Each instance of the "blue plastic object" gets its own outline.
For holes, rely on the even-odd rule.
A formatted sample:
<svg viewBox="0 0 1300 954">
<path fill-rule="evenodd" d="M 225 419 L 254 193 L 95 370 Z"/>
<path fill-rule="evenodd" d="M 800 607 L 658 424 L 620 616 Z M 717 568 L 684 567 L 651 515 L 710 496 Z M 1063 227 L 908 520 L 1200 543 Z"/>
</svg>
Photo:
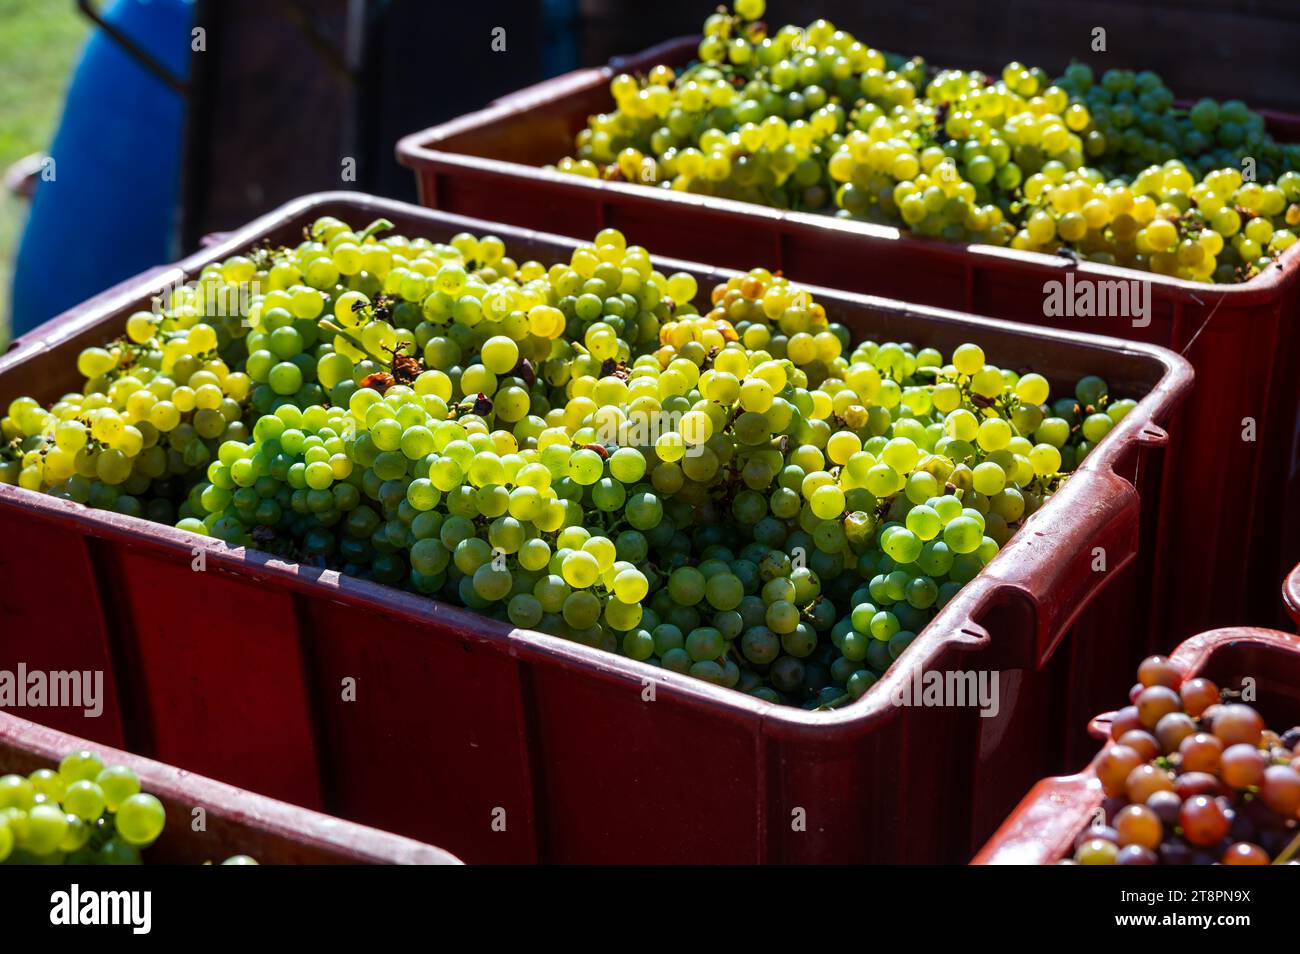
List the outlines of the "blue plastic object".
<svg viewBox="0 0 1300 954">
<path fill-rule="evenodd" d="M 184 98 L 134 59 L 115 39 L 98 30 L 88 43 L 73 78 L 60 125 L 50 151 L 53 164 L 38 185 L 15 264 L 11 334 L 16 337 L 100 291 L 155 264 L 175 258 L 174 235 L 185 110 Z M 188 76 L 193 12 L 192 0 L 116 0 L 104 18 L 178 77 Z"/>
</svg>

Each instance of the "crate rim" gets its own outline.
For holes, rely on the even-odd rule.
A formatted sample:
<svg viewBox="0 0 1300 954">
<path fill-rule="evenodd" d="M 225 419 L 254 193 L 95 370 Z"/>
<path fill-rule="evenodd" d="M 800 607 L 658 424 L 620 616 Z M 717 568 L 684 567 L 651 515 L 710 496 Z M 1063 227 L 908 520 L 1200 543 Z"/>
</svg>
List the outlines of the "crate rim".
<svg viewBox="0 0 1300 954">
<path fill-rule="evenodd" d="M 1244 282 L 1225 285 L 1197 282 L 1158 273 L 985 244 L 923 239 L 900 228 L 822 214 L 779 210 L 747 202 L 588 178 L 519 163 L 441 150 L 436 146 L 450 137 L 494 123 L 528 110 L 538 101 L 607 84 L 618 71 L 642 69 L 665 57 L 670 57 L 698 44 L 698 36 L 687 35 L 665 41 L 633 54 L 613 58 L 605 65 L 574 70 L 495 100 L 483 108 L 401 137 L 394 148 L 398 163 L 418 174 L 427 167 L 452 167 L 460 175 L 488 181 L 507 176 L 539 180 L 560 191 L 597 190 L 617 195 L 620 201 L 644 208 L 690 209 L 742 221 L 766 220 L 772 226 L 808 227 L 890 242 L 973 267 L 982 259 L 998 259 L 1022 271 L 1039 271 L 1046 281 L 1061 280 L 1070 272 L 1095 281 L 1137 280 L 1151 283 L 1178 301 L 1204 305 L 1203 298 L 1218 298 L 1214 307 L 1224 304 L 1237 308 L 1273 300 L 1278 287 L 1300 271 L 1300 241 L 1287 250 L 1266 271 Z M 1268 121 L 1284 120 L 1300 124 L 1300 116 L 1269 110 L 1254 110 Z"/>
<path fill-rule="evenodd" d="M 0 507 L 13 507 L 48 522 L 71 524 L 87 536 L 111 540 L 128 548 L 192 560 L 202 550 L 208 572 L 261 576 L 334 601 L 349 600 L 399 619 L 446 622 L 461 638 L 492 646 L 517 659 L 564 659 L 581 664 L 588 676 L 607 682 L 654 683 L 692 707 L 703 709 L 737 722 L 760 721 L 765 731 L 815 739 L 832 726 L 866 731 L 893 716 L 892 693 L 910 679 L 913 666 L 891 667 L 871 690 L 845 707 L 815 712 L 762 699 L 537 631 L 518 629 L 445 602 L 333 571 L 284 561 L 262 551 L 230 546 L 219 540 L 139 518 L 102 510 L 11 485 L 0 484 Z M 171 265 L 148 270 L 33 330 L 0 359 L 0 373 L 73 336 L 177 279 L 198 273 L 202 266 L 243 250 L 267 233 L 316 211 L 347 204 L 362 214 L 387 212 L 515 239 L 575 246 L 583 240 L 466 217 L 346 190 L 309 194 L 289 202 Z M 1156 361 L 1163 371 L 1153 387 L 1088 456 L 1056 496 L 1082 493 L 1109 483 L 1112 497 L 1132 495 L 1113 506 L 1137 505 L 1135 488 L 1114 470 L 1130 441 L 1139 448 L 1164 446 L 1169 436 L 1153 419 L 1171 415 L 1194 381 L 1191 364 L 1171 350 L 1156 345 L 1021 324 L 857 293 L 806 285 L 812 294 L 825 293 L 849 303 L 943 321 L 1007 331 L 1026 338 L 1043 337 Z M 966 654 L 982 647 L 992 638 L 973 616 L 998 600 L 1028 593 L 1019 573 L 1007 573 L 1013 548 L 1033 546 L 1028 521 L 981 573 L 988 584 L 982 592 L 964 587 L 919 634 L 915 645 L 925 644 L 932 655 L 948 647 Z M 714 278 L 741 272 L 652 255 L 655 266 L 687 270 Z M 1132 554 L 1108 567 L 1108 578 L 1136 559 Z M 1084 608 L 1078 604 L 1063 619 L 1063 628 Z"/>
<path fill-rule="evenodd" d="M 11 747 L 57 767 L 61 757 L 74 750 L 92 750 L 108 764 L 126 766 L 140 778 L 143 790 L 165 800 L 202 808 L 212 816 L 265 829 L 275 836 L 341 854 L 353 852 L 352 862 L 463 865 L 462 861 L 443 849 L 407 837 L 272 798 L 196 773 L 48 727 L 5 711 L 0 711 L 0 748 Z"/>
<path fill-rule="evenodd" d="M 1103 795 L 1095 767 L 1109 733 L 1109 728 L 1116 710 L 1098 714 L 1089 722 L 1089 730 L 1102 747 L 1083 769 L 1075 774 L 1045 778 L 1034 784 L 971 861 L 972 865 L 1003 864 L 1051 864 L 1063 859 L 1065 820 L 1078 822 L 1069 828 L 1069 840 L 1072 844 L 1092 811 L 1103 803 Z M 1300 635 L 1256 627 L 1225 627 L 1198 634 L 1180 643 L 1170 655 L 1190 677 L 1203 670 L 1215 654 L 1237 645 L 1250 644 L 1300 653 Z M 1059 822 L 1050 832 L 1053 841 L 1043 841 L 1036 809 L 1052 812 L 1051 818 Z"/>
</svg>

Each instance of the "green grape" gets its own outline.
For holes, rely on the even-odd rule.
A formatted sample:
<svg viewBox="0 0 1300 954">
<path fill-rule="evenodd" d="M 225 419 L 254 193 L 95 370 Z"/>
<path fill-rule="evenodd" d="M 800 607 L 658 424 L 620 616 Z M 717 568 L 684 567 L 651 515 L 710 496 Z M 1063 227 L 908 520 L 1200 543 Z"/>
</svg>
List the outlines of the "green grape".
<svg viewBox="0 0 1300 954">
<path fill-rule="evenodd" d="M 69 784 L 64 796 L 63 804 L 67 811 L 87 822 L 94 822 L 104 813 L 107 804 L 104 793 L 97 783 L 82 779 Z"/>
<path fill-rule="evenodd" d="M 137 793 L 127 798 L 118 808 L 115 818 L 115 826 L 119 837 L 132 846 L 143 847 L 153 843 L 162 833 L 167 818 L 162 804 L 155 796 L 145 793 Z"/>
<path fill-rule="evenodd" d="M 858 340 L 803 288 L 762 268 L 727 277 L 706 296 L 693 275 L 657 273 L 650 255 L 610 228 L 557 262 L 520 261 L 490 237 L 385 237 L 328 217 L 311 226 L 312 242 L 235 257 L 205 269 L 206 282 L 260 286 L 239 324 L 208 317 L 185 290 L 161 314 L 127 318 L 126 340 L 148 352 L 142 360 L 119 339 L 79 355 L 83 385 L 50 406 L 19 396 L 0 419 L 0 479 L 80 503 L 171 522 L 186 531 L 421 594 L 783 704 L 837 706 L 864 693 L 953 595 L 983 567 L 1136 403 L 1089 377 L 1051 403 L 1046 378 L 1004 370 L 973 341 L 949 354 L 900 342 Z M 885 58 L 825 25 L 783 34 L 778 52 L 725 16 L 701 65 L 614 79 L 619 108 L 582 147 L 583 162 L 637 173 L 650 155 L 666 188 L 809 208 L 900 209 L 922 233 L 1006 243 L 1005 189 L 1024 189 L 1035 231 L 1106 230 L 1101 208 L 1134 208 L 1148 244 L 1165 245 L 1169 231 L 1144 202 L 1186 209 L 1178 195 L 1279 216 L 1300 199 L 1300 175 L 1272 192 L 1221 174 L 1200 185 L 1171 165 L 1136 192 L 1074 178 L 1070 134 L 1087 134 L 1092 120 L 1035 71 L 1014 70 L 1014 87 L 989 87 L 953 70 L 928 79 L 940 101 L 959 103 L 987 87 L 1019 110 L 1038 97 L 1044 121 L 1033 147 L 1051 156 L 1003 180 L 1028 140 L 998 117 L 980 139 L 949 112 L 949 150 L 924 142 L 934 117 L 912 123 L 931 90 L 915 63 L 886 80 Z M 140 791 L 129 772 L 75 752 L 54 772 L 0 780 L 0 811 L 59 801 L 67 825 L 54 850 L 127 863 L 140 860 L 121 818 Z M 1243 241 L 1273 247 L 1283 226 L 1246 214 L 1227 241 L 1179 232 L 1165 253 L 1194 270 Z M 119 837 L 90 841 L 105 811 L 116 813 Z M 722 66 L 757 76 L 752 90 L 723 81 Z"/>
<path fill-rule="evenodd" d="M 37 791 L 35 785 L 29 780 L 19 775 L 11 774 L 0 777 L 0 810 L 11 808 L 27 811 L 33 806 Z"/>
<path fill-rule="evenodd" d="M 69 828 L 67 818 L 62 810 L 55 805 L 47 804 L 38 804 L 29 810 L 27 820 L 27 831 L 23 846 L 26 850 L 35 855 L 47 855 L 57 850 L 66 836 Z"/>
<path fill-rule="evenodd" d="M 140 781 L 133 771 L 123 766 L 116 766 L 103 769 L 95 780 L 103 793 L 107 809 L 112 812 L 116 812 L 121 804 L 132 796 L 140 792 L 141 788 Z"/>
</svg>

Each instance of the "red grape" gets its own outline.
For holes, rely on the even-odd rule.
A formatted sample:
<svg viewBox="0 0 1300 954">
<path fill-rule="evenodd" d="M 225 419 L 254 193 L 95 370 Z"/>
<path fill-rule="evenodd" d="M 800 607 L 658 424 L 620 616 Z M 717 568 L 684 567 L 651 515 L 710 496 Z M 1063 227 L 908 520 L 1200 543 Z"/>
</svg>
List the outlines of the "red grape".
<svg viewBox="0 0 1300 954">
<path fill-rule="evenodd" d="M 1218 772 L 1221 756 L 1224 750 L 1224 745 L 1218 737 L 1208 733 L 1196 733 L 1182 740 L 1179 749 L 1182 771 Z"/>
<path fill-rule="evenodd" d="M 1179 690 L 1185 712 L 1195 718 L 1200 717 L 1209 706 L 1216 704 L 1220 701 L 1220 693 L 1218 687 L 1210 680 L 1198 677 L 1188 680 L 1182 684 Z"/>
<path fill-rule="evenodd" d="M 1154 850 L 1159 845 L 1163 835 L 1163 826 L 1161 820 L 1152 809 L 1144 805 L 1131 804 L 1119 811 L 1114 825 L 1121 846 L 1137 845 Z"/>
<path fill-rule="evenodd" d="M 1241 743 L 1258 746 L 1264 727 L 1263 720 L 1253 708 L 1242 704 L 1231 704 L 1225 706 L 1214 718 L 1212 730 L 1227 746 Z"/>
<path fill-rule="evenodd" d="M 1197 795 L 1185 801 L 1180 812 L 1180 822 L 1185 838 L 1194 845 L 1205 846 L 1214 845 L 1224 838 L 1230 826 L 1230 822 L 1222 807 L 1215 799 L 1205 795 Z"/>
<path fill-rule="evenodd" d="M 1158 857 L 1153 850 L 1137 844 L 1132 844 L 1121 848 L 1115 860 L 1115 865 L 1155 865 L 1159 863 Z"/>
<path fill-rule="evenodd" d="M 1108 826 L 1094 825 L 1081 832 L 1077 837 L 1075 843 L 1076 850 L 1089 840 L 1098 839 L 1110 841 L 1118 845 L 1119 841 L 1118 835 L 1114 829 Z"/>
<path fill-rule="evenodd" d="M 1263 755 L 1252 745 L 1240 743 L 1226 747 L 1220 759 L 1220 775 L 1227 785 L 1235 789 L 1244 789 L 1259 785 L 1263 778 L 1266 761 Z"/>
<path fill-rule="evenodd" d="M 1120 745 L 1128 746 L 1136 751 L 1144 761 L 1152 760 L 1161 754 L 1160 744 L 1154 735 L 1144 730 L 1129 730 L 1118 740 Z"/>
<path fill-rule="evenodd" d="M 1180 710 L 1181 702 L 1178 694 L 1164 686 L 1154 686 L 1144 689 L 1135 702 L 1142 725 L 1149 730 L 1153 730 L 1163 716 Z"/>
<path fill-rule="evenodd" d="M 1116 744 L 1107 747 L 1100 756 L 1097 763 L 1097 774 L 1106 795 L 1118 795 L 1124 792 L 1129 774 L 1141 766 L 1144 760 L 1138 752 L 1128 746 Z"/>
<path fill-rule="evenodd" d="M 1182 674 L 1178 666 L 1167 657 L 1156 655 L 1143 660 L 1138 669 L 1138 680 L 1144 687 L 1161 686 L 1173 689 L 1178 687 L 1182 680 Z"/>
<path fill-rule="evenodd" d="M 1295 816 L 1300 809 L 1300 774 L 1288 765 L 1272 765 L 1265 769 L 1260 791 L 1261 798 L 1268 807 L 1285 817 Z"/>
<path fill-rule="evenodd" d="M 1225 865 L 1270 865 L 1269 855 L 1259 846 L 1245 842 L 1237 842 L 1227 848 L 1223 856 L 1221 863 Z"/>
<path fill-rule="evenodd" d="M 1174 785 L 1169 772 L 1150 763 L 1137 766 L 1129 774 L 1125 782 L 1125 790 L 1131 802 L 1142 804 L 1156 791 L 1173 789 Z"/>
<path fill-rule="evenodd" d="M 1117 740 L 1129 731 L 1143 729 L 1136 706 L 1131 705 L 1120 709 L 1114 714 L 1111 727 L 1111 738 Z"/>
<path fill-rule="evenodd" d="M 1175 784 L 1175 790 L 1179 797 L 1185 800 L 1195 795 L 1207 795 L 1216 796 L 1224 793 L 1223 783 L 1215 776 L 1205 772 L 1187 772 L 1177 777 Z"/>
<path fill-rule="evenodd" d="M 1183 740 L 1197 733 L 1197 723 L 1189 716 L 1182 712 L 1170 712 L 1160 719 L 1155 728 L 1155 735 L 1165 754 L 1177 751 Z"/>
<path fill-rule="evenodd" d="M 1153 793 L 1148 797 L 1146 804 L 1160 819 L 1164 824 L 1171 827 L 1177 824 L 1182 801 L 1176 792 L 1162 790 Z"/>
</svg>

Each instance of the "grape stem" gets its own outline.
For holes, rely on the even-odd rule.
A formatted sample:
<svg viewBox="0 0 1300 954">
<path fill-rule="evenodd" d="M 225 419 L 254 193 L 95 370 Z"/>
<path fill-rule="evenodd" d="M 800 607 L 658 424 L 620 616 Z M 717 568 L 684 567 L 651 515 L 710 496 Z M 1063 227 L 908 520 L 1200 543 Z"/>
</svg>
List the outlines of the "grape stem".
<svg viewBox="0 0 1300 954">
<path fill-rule="evenodd" d="M 1274 860 L 1271 864 L 1278 865 L 1286 864 L 1300 850 L 1300 834 L 1297 834 L 1287 846 Z"/>
<path fill-rule="evenodd" d="M 370 224 L 359 236 L 358 244 L 364 244 L 364 242 L 379 232 L 391 230 L 395 227 L 393 222 L 385 218 L 379 218 Z"/>
<path fill-rule="evenodd" d="M 354 347 L 376 361 L 387 366 L 391 366 L 391 360 L 374 354 L 366 347 L 364 343 L 339 325 L 328 319 L 322 319 L 319 323 L 320 327 L 341 337 Z"/>
</svg>

